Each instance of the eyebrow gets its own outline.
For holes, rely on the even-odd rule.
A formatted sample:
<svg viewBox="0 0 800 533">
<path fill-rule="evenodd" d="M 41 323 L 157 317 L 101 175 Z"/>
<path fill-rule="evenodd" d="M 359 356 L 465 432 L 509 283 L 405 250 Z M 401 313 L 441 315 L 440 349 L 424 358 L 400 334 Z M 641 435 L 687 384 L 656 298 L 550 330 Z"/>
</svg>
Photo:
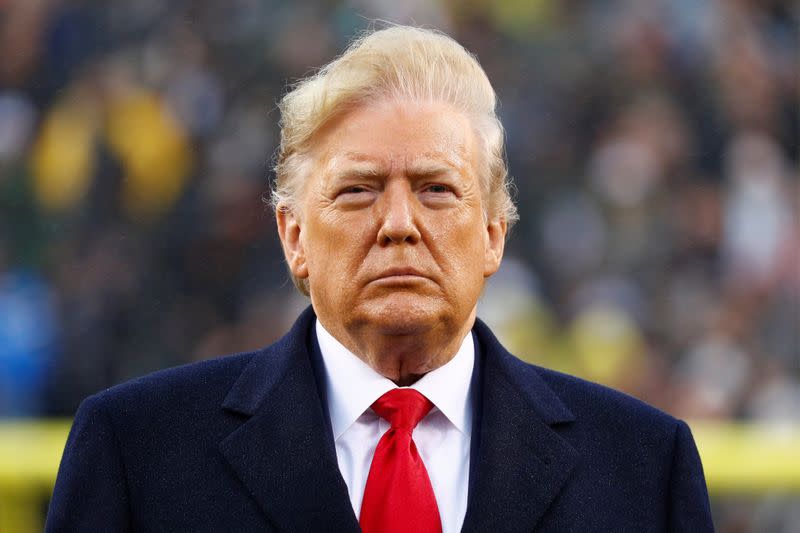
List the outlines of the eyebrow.
<svg viewBox="0 0 800 533">
<path fill-rule="evenodd" d="M 329 159 L 328 166 L 332 177 L 337 180 L 356 178 L 378 178 L 387 176 L 392 168 L 383 160 L 361 152 L 353 151 L 348 151 Z M 423 153 L 413 158 L 410 162 L 406 163 L 406 169 L 408 174 L 415 177 L 430 177 L 455 172 L 461 173 L 465 162 L 461 154 L 448 154 L 438 151 L 432 151 Z"/>
<path fill-rule="evenodd" d="M 346 152 L 345 154 L 336 156 L 330 159 L 328 163 L 328 167 L 330 174 L 334 179 L 339 180 L 353 178 L 375 178 L 384 176 L 389 173 L 389 169 L 384 161 L 356 152 Z"/>
<path fill-rule="evenodd" d="M 460 169 L 454 165 L 437 161 L 430 161 L 425 160 L 414 162 L 408 166 L 407 173 L 412 176 L 419 177 L 432 177 L 453 172 L 460 172 Z"/>
<path fill-rule="evenodd" d="M 465 154 L 459 150 L 452 152 L 445 152 L 437 151 L 425 152 L 406 164 L 407 169 L 409 174 L 418 177 L 432 177 L 454 172 L 461 174 L 470 171 L 466 168 L 466 161 Z"/>
</svg>

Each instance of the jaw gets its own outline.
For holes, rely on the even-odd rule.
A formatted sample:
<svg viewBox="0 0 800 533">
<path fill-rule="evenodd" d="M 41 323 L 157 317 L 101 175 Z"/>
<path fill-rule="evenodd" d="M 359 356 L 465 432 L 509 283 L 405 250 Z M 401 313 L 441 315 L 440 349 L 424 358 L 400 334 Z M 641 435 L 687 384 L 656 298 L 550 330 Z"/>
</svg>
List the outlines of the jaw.
<svg viewBox="0 0 800 533">
<path fill-rule="evenodd" d="M 447 311 L 447 303 L 440 298 L 397 291 L 383 298 L 374 299 L 362 305 L 347 324 L 329 323 L 321 318 L 322 324 L 347 348 L 377 372 L 401 386 L 413 383 L 425 374 L 442 366 L 451 360 L 474 323 L 476 312 L 476 305 L 464 316 L 451 316 Z"/>
<path fill-rule="evenodd" d="M 381 342 L 381 336 L 403 343 L 406 337 L 432 338 L 439 336 L 443 339 L 455 333 L 458 327 L 467 317 L 454 316 L 453 305 L 435 285 L 430 282 L 426 285 L 406 288 L 394 287 L 388 289 L 380 288 L 369 290 L 369 297 L 361 300 L 350 313 L 349 319 L 342 325 L 350 336 L 368 339 L 374 342 Z"/>
</svg>

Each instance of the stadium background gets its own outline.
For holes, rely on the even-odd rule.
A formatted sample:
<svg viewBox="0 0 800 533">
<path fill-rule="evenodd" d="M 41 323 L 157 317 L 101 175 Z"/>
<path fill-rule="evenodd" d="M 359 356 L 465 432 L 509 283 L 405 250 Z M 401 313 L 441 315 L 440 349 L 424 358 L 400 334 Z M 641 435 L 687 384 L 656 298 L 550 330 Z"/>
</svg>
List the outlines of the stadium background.
<svg viewBox="0 0 800 533">
<path fill-rule="evenodd" d="M 692 422 L 709 472 L 718 531 L 800 531 L 800 460 L 796 456 L 800 418 L 800 6 L 780 0 L 504 0 L 339 0 L 312 3 L 271 0 L 0 0 L 0 418 L 0 529 L 39 527 L 67 425 L 49 420 L 70 417 L 83 397 L 113 384 L 156 369 L 265 345 L 284 332 L 305 303 L 288 281 L 271 214 L 264 204 L 277 137 L 277 100 L 291 82 L 334 57 L 355 33 L 377 20 L 426 25 L 447 31 L 477 55 L 497 90 L 522 220 L 511 234 L 503 267 L 488 287 L 478 314 L 499 331 L 508 348 L 531 361 L 609 384 Z M 774 459 L 768 470 L 757 460 Z"/>
</svg>

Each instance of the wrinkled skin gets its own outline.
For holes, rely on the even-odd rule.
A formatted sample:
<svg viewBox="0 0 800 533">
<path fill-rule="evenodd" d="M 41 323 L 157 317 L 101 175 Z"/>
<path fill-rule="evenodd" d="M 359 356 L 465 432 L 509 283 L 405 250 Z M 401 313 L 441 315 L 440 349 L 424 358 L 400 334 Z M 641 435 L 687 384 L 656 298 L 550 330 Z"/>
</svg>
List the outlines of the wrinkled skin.
<svg viewBox="0 0 800 533">
<path fill-rule="evenodd" d="M 312 148 L 313 166 L 294 211 L 278 208 L 278 228 L 289 267 L 296 277 L 308 280 L 311 302 L 323 326 L 346 347 L 382 375 L 405 386 L 449 361 L 474 323 L 477 301 L 485 280 L 498 269 L 503 253 L 506 225 L 501 217 L 485 214 L 476 167 L 479 156 L 476 138 L 469 118 L 446 103 L 386 99 L 348 111 L 327 125 L 318 135 Z"/>
</svg>

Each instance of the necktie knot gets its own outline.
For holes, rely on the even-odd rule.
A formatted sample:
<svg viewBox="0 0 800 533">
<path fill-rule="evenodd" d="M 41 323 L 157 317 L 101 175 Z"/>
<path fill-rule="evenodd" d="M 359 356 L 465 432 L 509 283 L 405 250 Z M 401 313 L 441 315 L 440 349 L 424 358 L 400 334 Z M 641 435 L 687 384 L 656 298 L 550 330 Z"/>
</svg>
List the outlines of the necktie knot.
<svg viewBox="0 0 800 533">
<path fill-rule="evenodd" d="M 404 429 L 410 431 L 428 414 L 433 407 L 432 402 L 415 389 L 403 388 L 396 388 L 384 394 L 372 404 L 373 410 L 382 418 L 388 421 L 393 429 Z"/>
</svg>

